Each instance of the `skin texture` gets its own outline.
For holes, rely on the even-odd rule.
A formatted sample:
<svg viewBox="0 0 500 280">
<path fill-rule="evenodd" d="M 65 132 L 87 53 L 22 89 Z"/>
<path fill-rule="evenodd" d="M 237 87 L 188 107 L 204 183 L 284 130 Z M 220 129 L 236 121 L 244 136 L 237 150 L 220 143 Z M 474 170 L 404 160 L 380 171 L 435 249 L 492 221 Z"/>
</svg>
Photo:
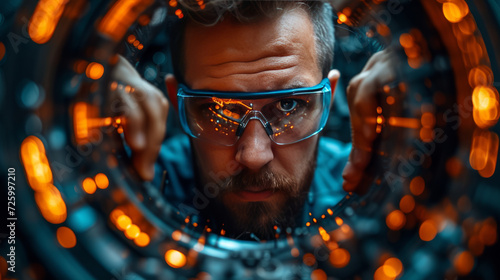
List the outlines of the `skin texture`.
<svg viewBox="0 0 500 280">
<path fill-rule="evenodd" d="M 190 88 L 207 90 L 252 92 L 313 86 L 319 83 L 322 78 L 316 55 L 312 24 L 306 12 L 296 7 L 275 18 L 265 18 L 252 24 L 241 24 L 228 17 L 222 22 L 212 27 L 205 27 L 188 22 L 185 37 L 185 81 Z M 318 139 L 317 135 L 295 144 L 280 146 L 271 142 L 259 120 L 251 120 L 237 143 L 231 147 L 220 146 L 192 138 L 192 143 L 201 189 L 214 184 L 219 187 L 207 212 L 222 216 L 224 222 L 231 223 L 235 231 L 257 231 L 275 224 L 287 225 L 298 211 L 308 189 L 314 169 Z M 125 59 L 120 58 L 113 72 L 113 79 L 130 85 L 134 89 L 131 93 L 118 90 L 112 93 L 120 103 L 118 115 L 124 116 L 125 139 L 132 151 L 132 162 L 140 177 L 147 181 L 154 177 L 154 164 L 165 135 L 167 114 L 169 109 L 168 102 L 161 92 L 142 78 Z M 375 126 L 377 95 L 382 87 L 395 79 L 390 51 L 382 51 L 371 58 L 360 74 L 352 79 L 347 90 L 351 120 L 353 148 L 343 174 L 345 191 L 362 193 L 366 191 L 359 186 L 360 179 L 371 158 L 373 141 L 376 137 Z M 245 189 L 251 191 L 272 190 L 273 195 L 260 202 L 248 202 L 236 193 Z M 167 92 L 176 107 L 177 80 L 171 74 L 165 77 Z M 328 77 L 334 90 L 340 74 L 337 70 L 331 70 Z M 268 231 L 264 229 L 261 235 L 269 235 Z"/>
<path fill-rule="evenodd" d="M 187 26 L 185 36 L 186 72 L 185 79 L 188 86 L 194 89 L 251 92 L 314 86 L 320 82 L 322 78 L 316 55 L 312 24 L 306 12 L 301 9 L 293 9 L 276 18 L 265 18 L 255 23 L 247 24 L 236 24 L 229 17 L 215 27 L 204 27 L 191 23 Z M 251 120 L 235 146 L 228 147 L 197 139 L 192 140 L 193 149 L 201 178 L 201 187 L 216 182 L 210 174 L 220 174 L 216 177 L 221 181 L 232 180 L 240 183 L 222 185 L 218 197 L 214 198 L 215 207 L 223 212 L 229 213 L 224 221 L 229 228 L 233 227 L 235 232 L 249 230 L 256 231 L 260 228 L 271 228 L 275 223 L 290 224 L 296 213 L 287 213 L 287 205 L 299 205 L 304 201 L 313 173 L 318 139 L 317 135 L 300 142 L 288 145 L 277 145 L 273 143 L 258 120 Z M 236 194 L 238 190 L 262 191 L 271 189 L 275 193 L 261 202 L 247 201 Z M 176 81 L 171 75 L 167 80 L 167 88 L 172 101 L 176 98 Z M 339 76 L 338 71 L 332 71 L 330 78 L 333 88 Z M 240 176 L 235 179 L 231 175 L 238 172 Z M 257 181 L 250 178 L 262 178 Z M 272 187 L 274 181 L 276 186 Z"/>
</svg>

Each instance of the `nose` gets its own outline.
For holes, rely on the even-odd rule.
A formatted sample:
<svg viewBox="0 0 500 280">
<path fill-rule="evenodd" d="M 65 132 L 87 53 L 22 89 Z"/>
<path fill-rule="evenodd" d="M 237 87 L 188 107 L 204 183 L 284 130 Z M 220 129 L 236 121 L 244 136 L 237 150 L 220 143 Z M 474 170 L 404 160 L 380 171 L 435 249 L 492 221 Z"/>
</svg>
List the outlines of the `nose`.
<svg viewBox="0 0 500 280">
<path fill-rule="evenodd" d="M 237 148 L 235 160 L 249 169 L 253 171 L 257 171 L 262 167 L 271 161 L 274 157 L 272 150 L 272 142 L 265 130 L 264 127 L 259 120 L 254 119 L 249 121 L 242 135 L 236 144 Z"/>
</svg>

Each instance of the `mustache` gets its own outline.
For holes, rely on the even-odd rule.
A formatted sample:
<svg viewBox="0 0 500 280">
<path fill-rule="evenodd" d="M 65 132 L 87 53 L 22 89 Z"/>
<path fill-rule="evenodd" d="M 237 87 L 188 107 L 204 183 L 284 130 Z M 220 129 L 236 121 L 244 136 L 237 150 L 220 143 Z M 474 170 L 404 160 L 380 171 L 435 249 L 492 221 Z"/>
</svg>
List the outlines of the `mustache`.
<svg viewBox="0 0 500 280">
<path fill-rule="evenodd" d="M 234 176 L 229 177 L 222 186 L 223 193 L 230 192 L 236 192 L 244 190 L 248 187 L 260 187 L 264 190 L 271 190 L 275 192 L 280 191 L 287 193 L 293 197 L 299 196 L 300 188 L 296 180 L 292 178 L 273 172 L 268 168 L 259 170 L 258 172 L 252 172 L 245 170 Z"/>
</svg>

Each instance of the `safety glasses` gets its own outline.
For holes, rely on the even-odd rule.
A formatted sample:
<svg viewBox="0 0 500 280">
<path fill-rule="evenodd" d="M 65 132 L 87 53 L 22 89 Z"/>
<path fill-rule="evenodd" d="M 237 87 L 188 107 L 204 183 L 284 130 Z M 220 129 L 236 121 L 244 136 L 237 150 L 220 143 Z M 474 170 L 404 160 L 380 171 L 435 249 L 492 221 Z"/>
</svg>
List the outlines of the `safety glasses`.
<svg viewBox="0 0 500 280">
<path fill-rule="evenodd" d="M 177 97 L 181 124 L 185 132 L 192 137 L 201 139 L 225 146 L 233 146 L 242 135 L 249 121 L 254 120 L 260 121 L 271 140 L 279 145 L 292 144 L 306 139 L 320 132 L 324 127 L 328 118 L 331 98 L 331 88 L 329 80 L 325 78 L 321 83 L 313 87 L 261 92 L 221 92 L 197 90 L 190 89 L 184 85 L 179 85 Z"/>
</svg>

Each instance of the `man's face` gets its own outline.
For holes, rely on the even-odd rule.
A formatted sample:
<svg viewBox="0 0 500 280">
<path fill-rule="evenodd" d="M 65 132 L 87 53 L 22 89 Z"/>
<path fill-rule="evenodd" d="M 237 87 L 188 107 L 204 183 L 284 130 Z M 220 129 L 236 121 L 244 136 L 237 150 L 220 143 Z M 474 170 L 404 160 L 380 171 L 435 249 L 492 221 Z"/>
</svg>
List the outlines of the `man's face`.
<svg viewBox="0 0 500 280">
<path fill-rule="evenodd" d="M 274 225 L 290 226 L 307 195 L 314 171 L 318 135 L 294 144 L 284 145 L 277 145 L 270 139 L 261 123 L 257 120 L 251 120 L 237 143 L 230 147 L 223 146 L 197 139 L 192 140 L 193 151 L 200 174 L 201 191 L 209 192 L 215 196 L 209 209 L 219 208 L 218 214 L 227 216 L 223 219 L 226 228 L 231 228 L 236 235 L 245 231 L 251 231 L 267 237 Z M 236 23 L 229 17 L 214 27 L 204 27 L 191 23 L 187 26 L 185 36 L 185 81 L 190 88 L 217 91 L 254 92 L 313 86 L 319 83 L 322 77 L 317 60 L 313 28 L 310 18 L 304 10 L 298 8 L 284 12 L 281 16 L 270 19 L 265 18 L 256 23 L 246 24 Z M 214 184 L 221 188 L 214 192 Z M 204 190 L 209 185 L 211 190 Z"/>
</svg>

